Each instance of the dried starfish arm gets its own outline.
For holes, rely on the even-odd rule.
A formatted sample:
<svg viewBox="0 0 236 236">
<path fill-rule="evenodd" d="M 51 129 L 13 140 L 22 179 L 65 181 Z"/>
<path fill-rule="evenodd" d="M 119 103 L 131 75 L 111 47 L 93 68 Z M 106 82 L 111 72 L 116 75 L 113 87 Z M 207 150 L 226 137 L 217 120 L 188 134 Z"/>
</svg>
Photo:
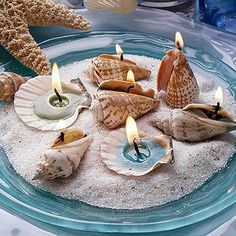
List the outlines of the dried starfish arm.
<svg viewBox="0 0 236 236">
<path fill-rule="evenodd" d="M 91 26 L 89 22 L 82 16 L 78 14 L 73 10 L 68 9 L 64 5 L 60 4 L 56 4 L 51 0 L 24 0 L 24 3 L 27 10 L 26 15 L 27 21 L 29 25 L 37 26 L 50 25 L 59 25 L 72 28 L 83 30 L 89 29 Z"/>
<path fill-rule="evenodd" d="M 28 30 L 28 26 L 25 20 L 25 16 L 23 10 L 22 12 L 23 5 L 18 3 L 20 1 L 8 1 L 0 0 L 0 41 L 1 45 L 5 48 L 17 59 L 22 63 L 36 72 L 43 75 L 50 73 L 50 64 L 46 56 L 43 52 L 38 46 L 31 35 L 30 35 Z"/>
</svg>

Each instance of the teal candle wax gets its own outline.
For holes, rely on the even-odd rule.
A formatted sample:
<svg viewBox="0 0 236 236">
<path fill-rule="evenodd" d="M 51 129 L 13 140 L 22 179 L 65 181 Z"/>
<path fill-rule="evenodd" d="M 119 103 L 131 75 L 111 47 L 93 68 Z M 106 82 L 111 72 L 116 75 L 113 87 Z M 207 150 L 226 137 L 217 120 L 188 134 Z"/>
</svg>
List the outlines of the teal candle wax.
<svg viewBox="0 0 236 236">
<path fill-rule="evenodd" d="M 155 166 L 158 162 L 159 161 L 166 156 L 166 151 L 163 146 L 159 143 L 154 138 L 148 137 L 143 137 L 145 138 L 140 138 L 140 140 L 138 144 L 138 149 L 139 147 L 140 154 L 137 154 L 134 148 L 134 146 L 129 144 L 127 140 L 122 141 L 118 143 L 117 142 L 116 150 L 116 154 L 117 158 L 116 159 L 118 168 L 129 171 L 140 173 L 147 172 Z"/>
</svg>

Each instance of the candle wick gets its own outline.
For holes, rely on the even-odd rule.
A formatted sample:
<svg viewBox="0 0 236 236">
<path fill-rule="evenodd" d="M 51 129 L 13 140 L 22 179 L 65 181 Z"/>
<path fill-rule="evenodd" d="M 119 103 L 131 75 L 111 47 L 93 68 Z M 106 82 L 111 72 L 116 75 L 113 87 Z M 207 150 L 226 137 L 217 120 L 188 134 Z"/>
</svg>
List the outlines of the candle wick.
<svg viewBox="0 0 236 236">
<path fill-rule="evenodd" d="M 62 103 L 62 98 L 60 94 L 59 93 L 55 87 L 54 91 L 60 103 Z"/>
<path fill-rule="evenodd" d="M 138 156 L 142 155 L 141 154 L 139 150 L 136 138 L 134 138 L 133 141 L 134 148 Z"/>
<path fill-rule="evenodd" d="M 123 52 L 120 56 L 120 60 L 123 61 L 124 59 Z"/>
<path fill-rule="evenodd" d="M 176 45 L 178 50 L 182 50 L 182 48 L 179 43 L 180 42 L 176 42 Z"/>
<path fill-rule="evenodd" d="M 220 109 L 220 104 L 221 103 L 217 102 L 217 107 L 216 105 L 214 114 L 217 115 L 217 114 Z"/>
<path fill-rule="evenodd" d="M 59 137 L 62 142 L 64 142 L 64 136 L 65 136 L 64 132 L 61 132 L 60 137 Z"/>
<path fill-rule="evenodd" d="M 127 93 L 131 92 L 130 91 L 130 89 L 134 88 L 134 85 L 132 85 L 127 88 Z"/>
</svg>

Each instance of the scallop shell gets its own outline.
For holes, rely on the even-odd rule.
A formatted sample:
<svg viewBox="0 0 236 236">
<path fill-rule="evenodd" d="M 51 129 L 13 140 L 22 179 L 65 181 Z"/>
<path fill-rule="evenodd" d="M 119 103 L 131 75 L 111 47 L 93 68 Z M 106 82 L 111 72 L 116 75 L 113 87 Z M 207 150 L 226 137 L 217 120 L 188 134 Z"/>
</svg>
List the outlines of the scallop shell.
<svg viewBox="0 0 236 236">
<path fill-rule="evenodd" d="M 179 109 L 175 109 L 165 116 L 154 120 L 153 124 L 167 135 L 171 136 L 177 140 L 181 141 L 194 142 L 204 141 L 213 137 L 236 129 L 236 123 L 232 116 L 222 109 L 217 114 L 222 117 L 218 120 L 213 120 L 206 115 L 210 112 L 214 112 L 214 107 L 209 105 L 201 104 L 191 104 L 181 110 Z"/>
<path fill-rule="evenodd" d="M 181 50 L 170 50 L 167 54 L 162 60 L 158 74 L 158 91 L 160 91 L 163 87 L 166 92 L 166 101 L 171 107 L 176 108 L 182 108 L 187 105 L 191 103 L 197 99 L 199 95 L 199 88 L 195 77 L 188 63 L 186 58 Z"/>
<path fill-rule="evenodd" d="M 105 0 L 95 0 L 97 1 L 91 0 L 84 0 L 85 7 L 89 10 L 94 11 L 109 11 L 120 14 L 128 14 L 132 12 L 136 9 L 137 3 L 137 1 L 135 0 L 111 0 L 113 1 Z"/>
<path fill-rule="evenodd" d="M 106 90 L 102 90 L 97 92 L 91 106 L 91 109 L 95 117 L 110 129 L 113 129 L 124 124 L 128 116 L 132 116 L 135 120 L 136 119 L 142 116 L 155 108 L 159 105 L 159 100 L 143 96 L 132 94 L 121 92 L 112 91 Z"/>
<path fill-rule="evenodd" d="M 65 93 L 69 91 L 72 93 L 79 94 L 83 95 L 82 102 L 75 108 L 75 112 L 70 117 L 66 119 L 56 120 L 51 120 L 43 119 L 36 115 L 34 107 L 35 101 L 38 98 L 42 95 L 48 92 L 51 87 L 51 76 L 38 76 L 31 79 L 21 86 L 19 90 L 15 95 L 14 106 L 17 113 L 19 117 L 26 125 L 42 130 L 60 130 L 65 128 L 69 126 L 74 123 L 82 109 L 87 108 L 91 105 L 91 100 L 92 100 L 90 96 L 82 85 L 80 79 L 72 80 L 71 79 L 71 83 L 62 83 L 62 89 Z M 78 86 L 72 85 L 76 83 Z"/>
<path fill-rule="evenodd" d="M 19 75 L 11 72 L 2 72 L 4 73 L 0 73 L 0 100 L 4 100 L 8 101 L 13 100 L 14 96 L 16 92 L 22 84 L 26 82 L 26 79 Z"/>
<path fill-rule="evenodd" d="M 163 135 L 152 138 L 151 139 L 155 145 L 146 157 L 142 159 L 133 159 L 128 156 L 124 155 L 126 148 L 130 148 L 126 138 L 125 129 L 120 129 L 117 131 L 111 132 L 104 140 L 100 150 L 100 154 L 101 158 L 104 163 L 109 169 L 121 174 L 129 176 L 141 176 L 146 174 L 150 172 L 158 167 L 163 164 L 167 164 L 175 162 L 174 161 L 172 143 L 171 139 L 167 136 Z M 143 142 L 150 145 L 150 140 L 143 141 L 147 138 L 151 138 L 146 134 L 140 131 L 141 144 Z M 156 142 L 160 144 L 156 146 Z M 145 152 L 141 150 L 141 152 Z"/>
<path fill-rule="evenodd" d="M 90 145 L 92 141 L 92 136 L 90 135 L 86 136 L 80 129 L 72 128 L 64 131 L 63 142 L 61 136 L 61 135 L 54 140 L 52 147 L 45 151 L 41 156 L 40 161 L 38 164 L 38 168 L 34 177 L 33 180 L 40 179 L 46 179 L 65 178 L 71 175 L 78 167 L 84 154 Z"/>
<path fill-rule="evenodd" d="M 135 76 L 135 79 L 138 80 L 142 79 L 149 78 L 151 74 L 151 71 L 143 67 L 138 66 L 135 62 L 131 61 L 132 60 L 124 59 L 122 62 L 119 58 L 119 56 L 103 54 L 99 56 L 92 59 L 90 67 L 88 71 L 86 71 L 87 76 L 95 83 L 100 84 L 102 81 L 107 80 L 117 80 L 126 81 L 127 79 L 127 74 L 129 70 L 132 70 Z"/>
</svg>

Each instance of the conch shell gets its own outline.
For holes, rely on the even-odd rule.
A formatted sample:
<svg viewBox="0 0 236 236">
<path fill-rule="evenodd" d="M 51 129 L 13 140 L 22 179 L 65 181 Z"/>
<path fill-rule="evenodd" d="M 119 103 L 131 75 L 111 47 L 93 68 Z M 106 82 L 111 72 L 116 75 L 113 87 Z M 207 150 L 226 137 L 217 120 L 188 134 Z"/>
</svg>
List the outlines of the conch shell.
<svg viewBox="0 0 236 236">
<path fill-rule="evenodd" d="M 158 100 L 144 96 L 133 94 L 121 92 L 106 90 L 102 90 L 97 92 L 91 106 L 91 110 L 98 121 L 102 122 L 108 129 L 113 129 L 124 124 L 128 116 L 132 116 L 135 120 L 136 119 L 142 116 L 152 110 L 159 105 L 159 100 Z"/>
<path fill-rule="evenodd" d="M 138 66 L 136 63 L 128 59 L 120 60 L 119 56 L 113 55 L 103 54 L 99 56 L 92 59 L 91 64 L 89 68 L 86 72 L 87 76 L 95 83 L 99 85 L 102 81 L 107 80 L 117 80 L 126 81 L 127 79 L 127 74 L 129 70 L 132 70 L 135 76 L 135 79 L 138 80 L 142 79 L 149 78 L 151 74 L 151 71 L 146 68 Z"/>
<path fill-rule="evenodd" d="M 213 137 L 236 129 L 236 123 L 233 117 L 226 111 L 221 107 L 216 116 L 214 112 L 216 107 L 210 105 L 200 104 L 190 104 L 181 110 L 177 109 L 173 110 L 165 116 L 159 119 L 154 120 L 153 124 L 167 135 L 169 135 L 179 141 L 196 142 L 204 141 Z"/>
<path fill-rule="evenodd" d="M 111 0 L 95 0 L 97 1 L 91 0 L 84 0 L 85 7 L 89 10 L 94 11 L 108 11 L 120 14 L 128 14 L 132 12 L 136 9 L 137 3 L 137 1 L 135 0 Z"/>
<path fill-rule="evenodd" d="M 176 108 L 182 108 L 187 105 L 191 103 L 197 99 L 199 95 L 199 88 L 195 77 L 188 63 L 186 58 L 181 50 L 177 49 L 168 51 L 166 56 L 162 59 L 160 67 L 157 78 L 157 87 L 158 91 L 162 90 L 166 91 L 166 101 L 171 107 Z"/>
<path fill-rule="evenodd" d="M 0 73 L 0 100 L 4 100 L 9 101 L 13 99 L 15 94 L 18 90 L 21 84 L 22 84 L 26 82 L 26 79 L 19 75 L 11 72 L 2 72 L 4 73 Z"/>
<path fill-rule="evenodd" d="M 139 132 L 140 141 L 140 145 L 145 145 L 145 150 L 140 149 L 142 154 L 139 156 L 135 155 L 131 150 L 134 148 L 129 146 L 125 133 L 125 129 L 121 129 L 112 132 L 105 138 L 100 150 L 100 154 L 101 158 L 104 163 L 109 169 L 121 174 L 129 176 L 141 176 L 146 174 L 150 172 L 160 166 L 164 164 L 172 164 L 174 161 L 172 142 L 171 138 L 165 135 L 154 137 L 150 137 L 146 134 L 142 132 Z M 131 152 L 131 155 L 128 153 Z"/>
<path fill-rule="evenodd" d="M 78 167 L 85 152 L 90 145 L 92 141 L 92 135 L 85 135 L 84 132 L 79 129 L 75 128 L 71 128 L 61 133 L 54 141 L 50 148 L 41 156 L 40 160 L 36 174 L 32 180 L 41 179 L 46 179 L 65 178 L 71 175 Z"/>
</svg>

